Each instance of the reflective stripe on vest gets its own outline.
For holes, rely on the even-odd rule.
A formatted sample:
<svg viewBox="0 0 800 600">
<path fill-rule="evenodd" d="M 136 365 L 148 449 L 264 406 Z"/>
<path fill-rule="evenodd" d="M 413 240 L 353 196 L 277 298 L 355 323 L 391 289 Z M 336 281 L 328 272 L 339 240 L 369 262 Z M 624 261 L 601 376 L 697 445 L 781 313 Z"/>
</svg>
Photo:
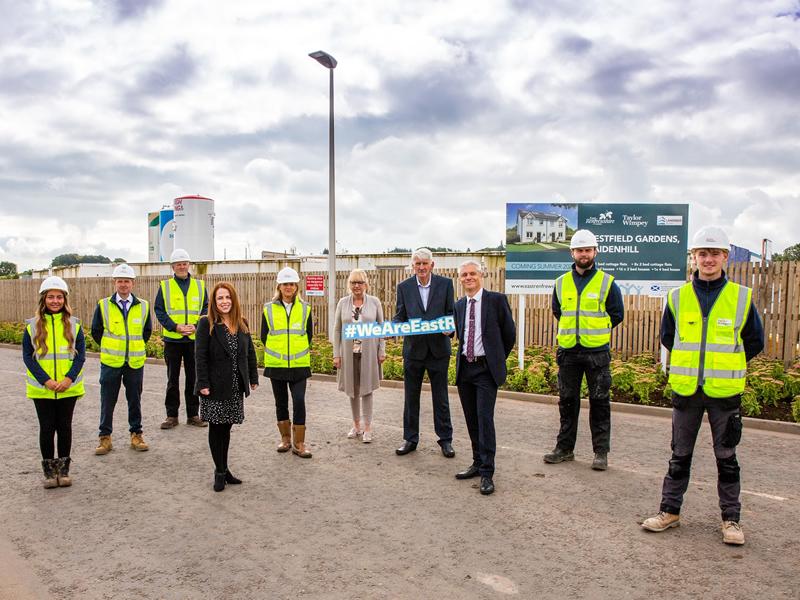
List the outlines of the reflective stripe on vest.
<svg viewBox="0 0 800 600">
<path fill-rule="evenodd" d="M 708 397 L 723 398 L 739 395 L 743 392 L 746 384 L 746 359 L 741 332 L 752 303 L 752 289 L 727 281 L 710 309 L 708 316 L 704 318 L 697 295 L 691 282 L 671 291 L 668 297 L 668 304 L 675 321 L 675 338 L 670 360 L 669 383 L 675 393 L 682 396 L 692 396 L 700 385 Z"/>
<path fill-rule="evenodd" d="M 264 309 L 264 315 L 269 327 L 269 331 L 265 345 L 265 367 L 310 367 L 310 349 L 306 329 L 310 313 L 310 305 L 303 302 L 295 301 L 287 318 L 285 307 L 281 301 L 266 303 Z M 277 305 L 281 310 L 273 310 Z"/>
<path fill-rule="evenodd" d="M 127 362 L 131 368 L 138 369 L 144 365 L 146 357 L 146 350 L 143 335 L 143 329 L 149 313 L 149 304 L 144 300 L 140 299 L 138 315 L 134 304 L 128 311 L 127 318 L 113 300 L 109 297 L 98 301 L 102 315 L 104 330 L 101 342 L 101 363 L 111 367 L 117 368 L 121 367 Z"/>
<path fill-rule="evenodd" d="M 166 312 L 171 319 L 177 324 L 187 324 L 196 325 L 201 315 L 205 293 L 205 283 L 201 280 L 193 278 L 185 295 L 174 278 L 163 280 L 160 284 Z M 162 334 L 164 338 L 179 339 L 186 337 L 179 333 L 163 329 Z M 192 295 L 193 285 L 196 289 L 196 298 Z M 189 339 L 194 340 L 196 335 L 192 334 Z"/>
<path fill-rule="evenodd" d="M 61 314 L 55 316 L 47 314 L 43 325 L 47 330 L 47 351 L 44 355 L 34 351 L 34 357 L 51 380 L 59 381 L 65 377 L 72 367 L 74 354 L 69 352 L 69 343 L 65 336 Z M 67 390 L 57 393 L 40 384 L 29 370 L 26 370 L 26 393 L 29 398 L 64 398 L 84 395 L 83 371 L 79 372 L 76 378 Z M 81 327 L 80 320 L 76 317 L 70 317 L 70 325 L 74 341 L 78 337 Z M 26 320 L 28 334 L 34 344 L 37 317 Z"/>
<path fill-rule="evenodd" d="M 557 278 L 555 285 L 556 295 L 561 307 L 561 315 L 558 322 L 557 342 L 561 348 L 572 348 L 578 344 L 587 348 L 596 348 L 610 343 L 611 331 L 611 321 L 606 309 L 606 302 L 614 277 L 598 269 L 580 294 L 573 280 L 572 270 Z"/>
</svg>

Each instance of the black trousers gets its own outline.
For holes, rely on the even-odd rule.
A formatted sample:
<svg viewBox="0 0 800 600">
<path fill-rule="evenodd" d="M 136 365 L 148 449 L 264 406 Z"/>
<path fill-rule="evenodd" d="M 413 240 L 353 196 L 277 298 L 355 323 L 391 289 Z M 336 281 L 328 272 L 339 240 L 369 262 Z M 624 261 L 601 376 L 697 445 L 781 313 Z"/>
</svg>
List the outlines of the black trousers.
<svg viewBox="0 0 800 600">
<path fill-rule="evenodd" d="M 736 454 L 736 446 L 740 443 L 742 429 L 739 397 L 720 399 L 707 397 L 701 387 L 694 396 L 688 397 L 673 395 L 671 457 L 667 474 L 663 482 L 660 510 L 679 515 L 689 482 L 694 448 L 704 413 L 708 416 L 718 474 L 717 488 L 722 520 L 739 521 L 741 509 L 740 494 L 740 468 Z"/>
<path fill-rule="evenodd" d="M 33 399 L 40 425 L 39 438 L 40 451 L 43 459 L 53 459 L 55 455 L 55 440 L 57 436 L 58 458 L 70 457 L 72 437 L 72 418 L 77 397 L 57 399 L 41 398 Z"/>
<path fill-rule="evenodd" d="M 183 362 L 185 373 L 185 383 L 184 390 L 185 406 L 187 417 L 199 416 L 199 399 L 194 393 L 196 373 L 194 350 L 194 343 L 178 342 L 164 342 L 164 359 L 167 366 L 168 377 L 165 400 L 166 416 L 177 418 L 180 405 L 180 378 L 181 362 Z"/>
<path fill-rule="evenodd" d="M 289 393 L 291 393 L 293 407 L 292 416 L 292 420 L 295 425 L 304 425 L 306 418 L 305 400 L 306 386 L 306 378 L 295 381 L 291 381 L 279 380 L 270 378 L 270 380 L 275 400 L 277 421 L 282 421 L 289 420 L 289 412 L 288 407 L 289 397 Z"/>
<path fill-rule="evenodd" d="M 225 424 L 217 424 L 209 423 L 208 441 L 215 467 L 216 472 L 221 473 L 225 473 L 228 468 L 228 454 L 232 424 L 229 423 Z"/>
<path fill-rule="evenodd" d="M 571 451 L 575 448 L 580 410 L 580 392 L 582 380 L 585 374 L 588 389 L 590 409 L 589 420 L 594 453 L 607 453 L 610 449 L 611 416 L 610 401 L 611 374 L 610 369 L 610 351 L 594 352 L 580 352 L 570 353 L 559 349 L 557 353 L 559 394 L 560 428 L 557 439 L 557 446 L 563 450 Z"/>
<path fill-rule="evenodd" d="M 494 420 L 494 411 L 497 393 L 497 386 L 484 361 L 469 363 L 463 358 L 457 387 L 471 442 L 472 449 L 473 463 L 479 466 L 480 475 L 492 477 L 494 473 L 495 465 L 496 442 Z"/>
<path fill-rule="evenodd" d="M 432 400 L 434 416 L 434 427 L 440 443 L 451 442 L 453 433 L 449 408 L 448 389 L 448 369 L 450 357 L 434 358 L 429 354 L 424 360 L 404 359 L 404 440 L 417 444 L 419 440 L 419 423 L 420 397 L 424 374 L 427 370 L 431 386 Z"/>
</svg>

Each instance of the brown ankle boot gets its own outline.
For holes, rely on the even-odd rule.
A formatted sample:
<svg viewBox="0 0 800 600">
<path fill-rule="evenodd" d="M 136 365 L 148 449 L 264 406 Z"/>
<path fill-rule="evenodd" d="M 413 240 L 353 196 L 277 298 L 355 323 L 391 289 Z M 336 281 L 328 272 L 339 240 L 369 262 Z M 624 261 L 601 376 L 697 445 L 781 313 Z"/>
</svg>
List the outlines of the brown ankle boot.
<svg viewBox="0 0 800 600">
<path fill-rule="evenodd" d="M 57 466 L 57 479 L 59 487 L 68 487 L 72 485 L 72 480 L 69 474 L 69 470 L 71 458 L 69 457 L 55 459 L 58 461 Z"/>
<path fill-rule="evenodd" d="M 306 428 L 305 425 L 293 425 L 292 428 L 293 437 L 294 441 L 292 447 L 292 453 L 303 458 L 312 458 L 312 453 L 308 450 L 307 450 L 304 443 L 305 437 L 305 432 Z"/>
<path fill-rule="evenodd" d="M 43 487 L 49 489 L 58 487 L 57 472 L 58 463 L 56 459 L 44 459 L 42 462 L 42 467 L 44 475 Z"/>
<path fill-rule="evenodd" d="M 277 451 L 282 453 L 290 450 L 292 445 L 291 442 L 292 437 L 291 432 L 291 421 L 287 420 L 283 421 L 278 421 L 277 424 L 281 437 L 281 443 L 277 446 Z"/>
</svg>

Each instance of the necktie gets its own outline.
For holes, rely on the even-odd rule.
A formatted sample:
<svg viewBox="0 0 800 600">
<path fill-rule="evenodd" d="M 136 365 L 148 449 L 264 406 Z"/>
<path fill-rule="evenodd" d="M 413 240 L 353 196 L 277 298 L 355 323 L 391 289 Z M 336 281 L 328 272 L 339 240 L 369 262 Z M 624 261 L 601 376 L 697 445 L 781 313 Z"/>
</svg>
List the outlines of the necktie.
<svg viewBox="0 0 800 600">
<path fill-rule="evenodd" d="M 122 308 L 123 316 L 127 317 L 128 308 L 127 306 L 130 300 L 126 299 L 121 299 L 123 300 L 120 300 L 122 304 Z"/>
<path fill-rule="evenodd" d="M 469 308 L 469 329 L 467 338 L 466 357 L 468 362 L 473 362 L 475 358 L 474 350 L 475 328 L 475 307 L 476 301 L 474 298 L 469 300 L 470 307 Z"/>
</svg>

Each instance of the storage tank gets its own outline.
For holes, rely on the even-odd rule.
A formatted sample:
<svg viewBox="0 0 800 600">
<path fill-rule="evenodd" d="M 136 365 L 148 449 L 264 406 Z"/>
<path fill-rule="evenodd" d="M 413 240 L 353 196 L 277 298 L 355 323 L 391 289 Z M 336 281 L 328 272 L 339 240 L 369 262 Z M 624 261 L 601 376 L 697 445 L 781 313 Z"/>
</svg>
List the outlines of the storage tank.
<svg viewBox="0 0 800 600">
<path fill-rule="evenodd" d="M 174 212 L 172 209 L 164 208 L 159 212 L 159 260 L 162 262 L 169 262 L 171 254 L 174 249 Z"/>
<path fill-rule="evenodd" d="M 214 200 L 197 195 L 175 198 L 173 202 L 175 226 L 174 248 L 183 248 L 188 252 L 193 262 L 214 261 Z"/>
<path fill-rule="evenodd" d="M 147 217 L 148 225 L 148 262 L 152 263 L 159 262 L 160 257 L 159 250 L 160 233 L 159 224 L 159 212 L 149 212 Z"/>
</svg>

